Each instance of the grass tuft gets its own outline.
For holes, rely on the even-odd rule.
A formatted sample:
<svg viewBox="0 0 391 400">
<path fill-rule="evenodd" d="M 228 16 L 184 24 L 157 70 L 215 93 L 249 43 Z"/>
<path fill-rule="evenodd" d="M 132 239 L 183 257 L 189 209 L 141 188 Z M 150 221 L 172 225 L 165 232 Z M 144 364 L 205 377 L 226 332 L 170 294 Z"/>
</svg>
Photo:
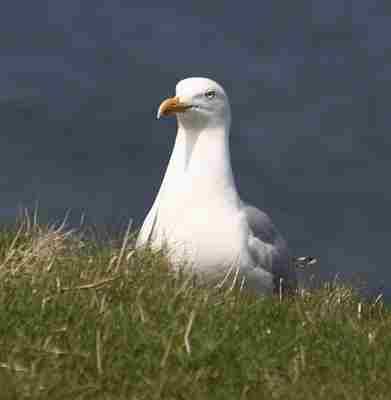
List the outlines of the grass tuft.
<svg viewBox="0 0 391 400">
<path fill-rule="evenodd" d="M 182 274 L 173 275 L 164 254 L 147 250 L 136 252 L 132 250 L 133 240 L 129 228 L 122 241 L 95 241 L 83 232 L 65 229 L 65 223 L 58 226 L 41 226 L 26 220 L 11 228 L 2 228 L 0 236 L 0 399 L 319 399 L 388 399 L 391 391 L 391 313 L 379 298 L 372 302 L 365 302 L 350 288 L 334 282 L 314 291 L 302 290 L 295 297 L 283 298 L 275 297 L 259 298 L 232 290 L 197 286 L 192 278 Z"/>
</svg>

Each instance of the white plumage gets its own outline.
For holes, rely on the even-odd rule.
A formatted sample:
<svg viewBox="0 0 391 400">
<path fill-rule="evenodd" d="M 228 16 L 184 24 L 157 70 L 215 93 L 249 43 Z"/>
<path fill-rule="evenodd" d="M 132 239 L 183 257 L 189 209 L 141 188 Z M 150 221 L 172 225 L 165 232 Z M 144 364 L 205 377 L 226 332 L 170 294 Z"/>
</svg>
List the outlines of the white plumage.
<svg viewBox="0 0 391 400">
<path fill-rule="evenodd" d="M 159 108 L 158 116 L 176 114 L 178 123 L 178 131 L 173 151 L 158 194 L 143 224 L 137 240 L 137 247 L 150 244 L 155 248 L 168 247 L 170 257 L 174 265 L 185 263 L 194 272 L 207 280 L 222 280 L 230 274 L 240 280 L 245 288 L 261 294 L 266 294 L 280 289 L 281 282 L 284 288 L 294 289 L 297 285 L 296 273 L 290 259 L 285 241 L 276 229 L 267 215 L 253 206 L 248 205 L 241 200 L 236 189 L 231 166 L 229 146 L 229 135 L 231 120 L 231 113 L 228 99 L 223 88 L 214 81 L 204 78 L 189 78 L 178 82 L 176 89 L 176 96 L 164 101 Z"/>
</svg>

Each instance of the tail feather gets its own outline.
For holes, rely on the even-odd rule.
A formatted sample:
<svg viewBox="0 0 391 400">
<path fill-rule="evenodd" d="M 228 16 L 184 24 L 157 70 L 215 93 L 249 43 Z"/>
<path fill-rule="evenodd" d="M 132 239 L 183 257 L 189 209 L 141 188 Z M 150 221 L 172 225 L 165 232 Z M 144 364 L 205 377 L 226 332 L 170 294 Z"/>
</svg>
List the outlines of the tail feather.
<svg viewBox="0 0 391 400">
<path fill-rule="evenodd" d="M 318 263 L 318 259 L 316 257 L 310 256 L 302 256 L 298 257 L 294 257 L 293 259 L 293 263 L 296 268 L 305 268 L 309 266 L 314 265 Z"/>
</svg>

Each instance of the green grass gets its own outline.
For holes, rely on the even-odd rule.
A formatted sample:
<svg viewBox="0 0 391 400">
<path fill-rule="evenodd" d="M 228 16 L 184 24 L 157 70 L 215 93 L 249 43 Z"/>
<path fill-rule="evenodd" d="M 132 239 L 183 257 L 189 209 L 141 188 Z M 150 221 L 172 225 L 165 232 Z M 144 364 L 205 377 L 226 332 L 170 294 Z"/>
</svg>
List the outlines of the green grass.
<svg viewBox="0 0 391 400">
<path fill-rule="evenodd" d="M 389 399 L 391 395 L 391 311 L 379 301 L 373 303 L 361 302 L 350 288 L 330 284 L 313 292 L 302 291 L 294 298 L 256 298 L 233 290 L 198 287 L 187 276 L 173 276 L 163 255 L 148 251 L 133 253 L 126 234 L 124 241 L 100 242 L 85 238 L 81 233 L 24 223 L 15 229 L 3 229 L 0 233 L 0 399 L 225 399 Z"/>
</svg>

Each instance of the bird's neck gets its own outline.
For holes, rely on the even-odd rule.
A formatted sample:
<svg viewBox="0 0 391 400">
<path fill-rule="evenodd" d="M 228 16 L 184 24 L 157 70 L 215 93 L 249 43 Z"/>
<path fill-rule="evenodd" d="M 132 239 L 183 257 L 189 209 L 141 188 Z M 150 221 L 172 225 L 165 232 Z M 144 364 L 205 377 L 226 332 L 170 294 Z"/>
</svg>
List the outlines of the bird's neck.
<svg viewBox="0 0 391 400">
<path fill-rule="evenodd" d="M 208 201 L 215 199 L 225 199 L 232 202 L 238 202 L 238 197 L 234 181 L 231 165 L 229 146 L 228 127 L 223 127 L 209 128 L 205 130 L 190 132 L 179 125 L 177 136 L 174 147 L 164 179 L 165 195 L 177 196 L 185 193 L 190 196 L 195 196 L 199 202 L 203 200 Z"/>
</svg>

